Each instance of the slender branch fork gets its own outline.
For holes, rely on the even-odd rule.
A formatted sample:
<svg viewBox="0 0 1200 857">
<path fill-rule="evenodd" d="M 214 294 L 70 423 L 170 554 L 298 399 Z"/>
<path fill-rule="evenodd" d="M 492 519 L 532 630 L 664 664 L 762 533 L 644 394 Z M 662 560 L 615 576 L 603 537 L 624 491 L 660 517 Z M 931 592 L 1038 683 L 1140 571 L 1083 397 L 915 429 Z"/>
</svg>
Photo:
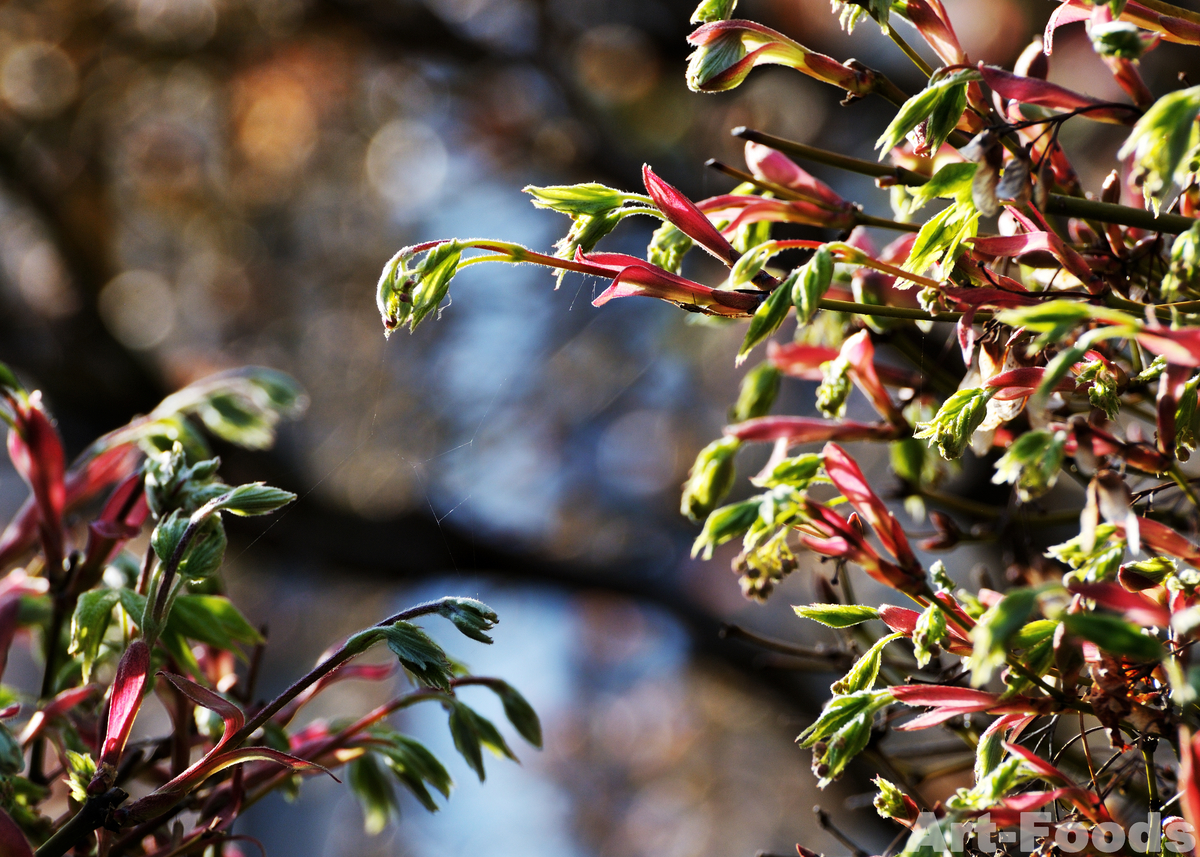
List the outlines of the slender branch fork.
<svg viewBox="0 0 1200 857">
<path fill-rule="evenodd" d="M 1188 231 L 1197 221 L 1192 218 L 1171 214 L 1154 215 L 1151 211 L 1110 203 L 1049 193 L 1045 207 L 1046 213 L 1095 220 L 1157 232 L 1177 234 Z M 831 152 L 756 130 L 740 126 L 732 130 L 732 136 L 762 144 L 786 154 L 829 166 L 878 178 L 886 178 L 906 186 L 918 186 L 928 182 L 930 178 L 903 167 L 886 165 Z"/>
<path fill-rule="evenodd" d="M 226 746 L 230 749 L 235 749 L 244 743 L 274 715 L 303 691 L 366 650 L 351 646 L 355 634 L 257 713 L 231 738 Z M 110 811 L 124 801 L 127 795 L 119 789 L 113 789 L 98 797 L 90 798 L 73 817 L 36 851 L 35 857 L 61 857 L 85 837 L 105 822 Z M 372 628 L 384 628 L 401 621 L 405 621 L 438 612 L 444 602 L 444 598 L 411 607 L 375 624 Z"/>
</svg>

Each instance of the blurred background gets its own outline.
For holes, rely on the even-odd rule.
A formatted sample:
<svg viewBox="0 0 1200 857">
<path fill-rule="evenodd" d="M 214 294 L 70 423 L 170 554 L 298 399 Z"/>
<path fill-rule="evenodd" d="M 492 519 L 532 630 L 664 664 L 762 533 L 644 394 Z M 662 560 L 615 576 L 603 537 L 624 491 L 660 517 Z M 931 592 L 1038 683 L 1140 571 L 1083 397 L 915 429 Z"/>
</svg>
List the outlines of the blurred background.
<svg viewBox="0 0 1200 857">
<path fill-rule="evenodd" d="M 589 303 L 603 283 L 528 269 L 476 266 L 458 278 L 442 318 L 385 341 L 372 296 L 381 265 L 401 246 L 436 237 L 499 237 L 544 250 L 567 229 L 565 218 L 530 207 L 521 187 L 592 180 L 636 190 L 643 161 L 695 197 L 725 192 L 733 183 L 702 165 L 711 156 L 741 167 L 740 148 L 727 129 L 740 124 L 864 157 L 892 114 L 883 102 L 839 107 L 840 93 L 786 69 L 760 69 L 738 91 L 709 97 L 688 93 L 683 80 L 692 0 L 33 0 L 0 3 L 0 357 L 44 392 L 72 453 L 183 384 L 217 370 L 254 362 L 293 373 L 313 402 L 269 455 L 222 449 L 227 479 L 266 479 L 303 497 L 273 524 L 234 523 L 226 579 L 252 620 L 270 626 L 268 674 L 281 688 L 331 641 L 410 602 L 445 593 L 479 596 L 502 614 L 493 648 L 450 646 L 477 671 L 507 677 L 532 699 L 548 731 L 545 751 L 523 751 L 521 767 L 493 762 L 483 787 L 451 759 L 459 788 L 443 812 L 428 817 L 413 803 L 400 824 L 368 840 L 348 788 L 313 779 L 295 804 L 268 799 L 238 824 L 276 855 L 459 854 L 632 857 L 792 853 L 796 842 L 835 854 L 847 851 L 813 822 L 814 802 L 836 811 L 873 854 L 890 838 L 865 800 L 865 764 L 826 795 L 815 792 L 807 754 L 791 743 L 822 703 L 831 676 L 800 669 L 802 661 L 718 634 L 723 622 L 801 644 L 822 641 L 788 606 L 812 600 L 811 574 L 796 573 L 765 607 L 742 600 L 726 554 L 707 564 L 687 558 L 696 529 L 678 515 L 678 489 L 697 450 L 719 433 L 740 378 L 732 363 L 741 328 L 707 326 L 659 301 L 621 301 L 596 310 Z M 841 59 L 855 56 L 916 92 L 917 73 L 870 22 L 847 38 L 824 0 L 755 0 L 737 10 Z M 1043 0 L 946 0 L 971 59 L 1010 64 L 1054 8 Z M 1121 98 L 1078 25 L 1061 31 L 1051 78 L 1098 96 Z M 1108 173 L 1121 131 L 1092 123 L 1071 123 L 1063 136 L 1090 190 Z M 886 195 L 861 178 L 814 171 L 873 213 L 887 214 Z M 452 749 L 442 719 L 413 714 L 403 724 L 443 753 Z M 1153 89 L 1173 88 L 1176 55 L 1162 47 L 1144 63 Z M 606 246 L 638 254 L 653 224 L 625 221 Z M 0 472 L 0 513 L 7 517 L 24 496 L 24 485 L 6 469 Z M 813 385 L 791 381 L 777 410 L 809 413 Z M 369 704 L 388 688 L 350 687 L 324 715 Z M 714 275 L 696 258 L 693 276 Z"/>
</svg>

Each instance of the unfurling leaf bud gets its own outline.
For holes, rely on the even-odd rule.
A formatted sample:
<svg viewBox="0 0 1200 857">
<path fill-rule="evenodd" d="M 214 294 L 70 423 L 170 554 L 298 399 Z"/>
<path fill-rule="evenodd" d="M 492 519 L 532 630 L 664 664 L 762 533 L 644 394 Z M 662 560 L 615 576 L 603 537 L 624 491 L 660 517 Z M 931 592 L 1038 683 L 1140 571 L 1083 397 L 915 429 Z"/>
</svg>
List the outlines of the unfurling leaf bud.
<svg viewBox="0 0 1200 857">
<path fill-rule="evenodd" d="M 1164 296 L 1175 299 L 1183 287 L 1194 284 L 1200 276 L 1200 221 L 1176 237 L 1171 249 L 1169 271 L 1162 284 Z"/>
<path fill-rule="evenodd" d="M 238 516 L 255 516 L 271 513 L 295 500 L 296 494 L 256 482 L 238 486 L 221 498 L 216 505 L 216 510 L 227 511 Z"/>
<path fill-rule="evenodd" d="M 737 357 L 739 365 L 754 347 L 769 337 L 780 327 L 792 306 L 790 294 L 785 282 L 779 285 L 757 308 L 752 318 Z"/>
<path fill-rule="evenodd" d="M 737 0 L 701 0 L 690 18 L 690 23 L 696 24 L 709 23 L 715 21 L 726 20 L 730 18 L 737 4 Z"/>
<path fill-rule="evenodd" d="M 464 635 L 479 642 L 489 644 L 494 641 L 486 632 L 491 630 L 498 622 L 498 615 L 484 603 L 474 599 L 462 597 L 449 597 L 441 600 L 438 612 L 453 623 Z"/>
<path fill-rule="evenodd" d="M 850 367 L 849 362 L 841 357 L 823 364 L 824 377 L 816 392 L 816 405 L 823 415 L 830 418 L 841 418 L 845 414 L 846 402 L 853 385 L 849 375 Z"/>
<path fill-rule="evenodd" d="M 947 399 L 932 420 L 918 424 L 913 437 L 919 439 L 931 439 L 945 459 L 950 460 L 960 458 L 972 436 L 986 416 L 988 402 L 997 390 L 993 388 L 969 388 L 957 391 Z"/>
<path fill-rule="evenodd" d="M 878 776 L 872 781 L 879 789 L 879 794 L 875 797 L 873 804 L 880 816 L 907 824 L 915 821 L 919 814 L 919 808 L 913 799 L 904 794 L 897 786 L 882 777 Z"/>
<path fill-rule="evenodd" d="M 763 362 L 745 374 L 739 389 L 739 394 L 730 415 L 731 422 L 737 423 L 750 419 L 764 416 L 769 413 L 779 391 L 782 373 L 769 362 Z"/>
<path fill-rule="evenodd" d="M 574 185 L 538 187 L 530 185 L 522 190 L 533 197 L 533 205 L 538 208 L 552 210 L 573 217 L 584 215 L 600 215 L 622 206 L 631 198 L 631 194 L 594 182 Z"/>
<path fill-rule="evenodd" d="M 384 321 L 385 332 L 389 333 L 403 323 L 408 323 L 411 330 L 441 302 L 448 292 L 450 282 L 457 270 L 463 246 L 460 242 L 452 240 L 406 248 L 397 253 L 384 268 L 377 287 L 377 307 Z M 413 269 L 407 264 L 422 251 L 425 255 Z"/>
<path fill-rule="evenodd" d="M 692 553 L 693 557 L 703 552 L 704 559 L 711 559 L 714 548 L 746 532 L 758 517 L 761 503 L 759 497 L 750 500 L 721 507 L 710 513 L 705 521 L 703 529 L 693 544 Z"/>
<path fill-rule="evenodd" d="M 735 478 L 735 456 L 742 442 L 735 437 L 723 437 L 707 445 L 698 455 L 684 486 L 681 504 L 681 513 L 696 522 L 709 515 L 730 490 Z"/>
<path fill-rule="evenodd" d="M 1141 30 L 1130 22 L 1112 21 L 1104 24 L 1094 24 L 1089 27 L 1089 34 L 1095 52 L 1105 58 L 1132 60 L 1139 60 L 1145 52 L 1158 41 L 1158 36 Z"/>
<path fill-rule="evenodd" d="M 791 299 L 797 310 L 798 321 L 802 326 L 810 323 L 819 308 L 819 302 L 831 285 L 833 274 L 833 258 L 827 247 L 820 247 L 804 266 L 792 272 L 781 288 L 791 284 Z"/>
<path fill-rule="evenodd" d="M 680 274 L 683 258 L 694 245 L 694 241 L 670 222 L 664 222 L 652 235 L 647 250 L 647 260 L 652 264 L 676 274 Z"/>
</svg>

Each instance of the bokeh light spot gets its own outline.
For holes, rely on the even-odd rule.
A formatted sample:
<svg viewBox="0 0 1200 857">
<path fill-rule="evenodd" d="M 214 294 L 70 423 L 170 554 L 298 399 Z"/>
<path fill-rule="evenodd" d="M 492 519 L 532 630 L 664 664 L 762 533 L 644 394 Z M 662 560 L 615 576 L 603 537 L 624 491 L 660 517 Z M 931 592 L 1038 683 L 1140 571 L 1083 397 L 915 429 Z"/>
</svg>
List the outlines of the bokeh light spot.
<svg viewBox="0 0 1200 857">
<path fill-rule="evenodd" d="M 105 323 L 115 338 L 128 348 L 139 350 L 149 349 L 163 342 L 174 328 L 176 317 L 176 301 L 171 287 L 163 277 L 153 272 L 142 270 L 130 270 L 122 273 L 109 282 L 101 292 L 98 299 L 98 308 Z"/>
<path fill-rule="evenodd" d="M 63 50 L 46 42 L 35 41 L 22 44 L 9 53 L 0 72 L 0 89 L 6 102 L 17 112 L 32 118 L 48 118 L 61 112 L 76 96 L 78 83 L 75 66 Z"/>
</svg>

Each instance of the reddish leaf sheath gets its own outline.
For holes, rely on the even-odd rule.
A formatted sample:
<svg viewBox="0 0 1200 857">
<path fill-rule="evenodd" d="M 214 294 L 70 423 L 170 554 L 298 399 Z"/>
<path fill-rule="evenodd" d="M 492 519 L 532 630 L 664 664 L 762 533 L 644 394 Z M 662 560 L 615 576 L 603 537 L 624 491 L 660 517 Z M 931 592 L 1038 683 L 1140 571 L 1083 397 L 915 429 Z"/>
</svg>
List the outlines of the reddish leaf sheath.
<svg viewBox="0 0 1200 857">
<path fill-rule="evenodd" d="M 40 394 L 35 392 L 25 401 L 16 401 L 16 427 L 8 434 L 8 451 L 15 468 L 30 487 L 37 507 L 38 523 L 51 572 L 60 566 L 63 558 L 62 517 L 66 501 L 64 452 L 58 433 L 40 404 Z"/>
<path fill-rule="evenodd" d="M 90 795 L 101 794 L 110 787 L 120 758 L 141 705 L 150 665 L 150 650 L 146 643 L 140 639 L 132 642 L 119 662 L 112 688 L 106 734 L 101 753 L 97 773 L 87 788 Z"/>
<path fill-rule="evenodd" d="M 717 258 L 729 265 L 733 264 L 740 255 L 720 233 L 699 208 L 674 187 L 657 176 L 648 165 L 643 165 L 643 179 L 647 192 L 668 221 Z"/>
<path fill-rule="evenodd" d="M 883 423 L 870 424 L 851 421 L 834 421 L 803 417 L 775 416 L 751 419 L 725 428 L 725 434 L 747 441 L 761 442 L 785 439 L 791 444 L 797 444 L 837 440 L 846 442 L 871 439 L 882 440 L 892 439 L 897 436 L 897 428 Z"/>
<path fill-rule="evenodd" d="M 34 857 L 34 851 L 20 829 L 10 816 L 4 811 L 0 809 L 0 854 L 4 857 Z"/>
</svg>

